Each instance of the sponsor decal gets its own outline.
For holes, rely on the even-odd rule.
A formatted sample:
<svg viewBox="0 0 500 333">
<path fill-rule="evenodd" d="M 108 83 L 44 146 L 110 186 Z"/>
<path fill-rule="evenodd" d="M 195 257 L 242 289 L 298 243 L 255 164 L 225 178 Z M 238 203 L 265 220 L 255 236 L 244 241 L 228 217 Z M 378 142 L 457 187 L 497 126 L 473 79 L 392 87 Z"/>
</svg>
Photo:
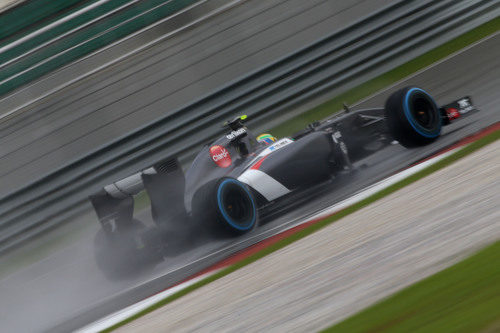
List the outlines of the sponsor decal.
<svg viewBox="0 0 500 333">
<path fill-rule="evenodd" d="M 466 96 L 451 103 L 443 106 L 442 108 L 446 113 L 447 117 L 446 121 L 450 122 L 454 120 L 463 116 L 467 116 L 477 110 L 473 105 L 472 101 L 470 97 Z"/>
<path fill-rule="evenodd" d="M 232 165 L 232 161 L 229 153 L 225 147 L 218 145 L 216 145 L 211 147 L 210 148 L 209 150 L 211 158 L 219 167 L 226 168 Z"/>
<path fill-rule="evenodd" d="M 240 128 L 240 129 L 233 131 L 229 134 L 226 135 L 226 138 L 229 140 L 233 140 L 241 135 L 245 134 L 246 132 L 245 128 Z"/>
<path fill-rule="evenodd" d="M 272 152 L 282 148 L 287 145 L 293 143 L 293 140 L 292 140 L 288 138 L 283 138 L 265 149 L 265 150 L 260 153 L 259 156 L 265 156 Z"/>
<path fill-rule="evenodd" d="M 457 103 L 460 109 L 460 114 L 464 114 L 474 109 L 471 102 L 469 98 L 467 98 L 467 97 L 457 101 Z"/>
<path fill-rule="evenodd" d="M 261 158 L 266 156 L 277 150 L 290 144 L 294 142 L 294 141 L 288 138 L 283 138 L 276 142 L 272 145 L 268 147 L 258 154 L 258 156 L 251 161 L 247 166 L 251 166 L 255 164 L 256 162 L 260 160 L 260 161 L 264 160 Z M 260 168 L 260 163 L 259 166 Z"/>
<path fill-rule="evenodd" d="M 460 117 L 460 113 L 458 109 L 451 107 L 446 109 L 446 112 L 449 120 L 453 120 L 458 118 Z"/>
</svg>

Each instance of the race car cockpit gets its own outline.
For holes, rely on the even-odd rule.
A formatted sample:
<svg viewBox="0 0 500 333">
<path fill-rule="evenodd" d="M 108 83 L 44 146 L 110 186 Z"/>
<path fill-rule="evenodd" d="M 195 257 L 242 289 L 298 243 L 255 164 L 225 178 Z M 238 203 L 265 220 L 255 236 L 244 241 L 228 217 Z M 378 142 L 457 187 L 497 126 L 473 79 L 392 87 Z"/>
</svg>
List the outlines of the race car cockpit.
<svg viewBox="0 0 500 333">
<path fill-rule="evenodd" d="M 239 156 L 243 158 L 247 156 L 251 153 L 255 151 L 257 147 L 257 142 L 255 138 L 243 124 L 243 122 L 248 116 L 244 115 L 242 116 L 238 116 L 232 120 L 224 122 L 224 126 L 229 128 L 230 132 L 224 136 L 229 141 L 229 145 L 235 148 Z"/>
</svg>

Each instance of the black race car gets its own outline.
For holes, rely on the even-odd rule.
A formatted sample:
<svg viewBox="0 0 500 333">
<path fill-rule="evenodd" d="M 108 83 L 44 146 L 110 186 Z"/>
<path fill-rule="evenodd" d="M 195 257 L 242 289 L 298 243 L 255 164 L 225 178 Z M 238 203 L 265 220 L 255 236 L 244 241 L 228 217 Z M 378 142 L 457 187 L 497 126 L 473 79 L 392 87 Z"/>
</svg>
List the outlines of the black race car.
<svg viewBox="0 0 500 333">
<path fill-rule="evenodd" d="M 281 207 L 293 204 L 302 197 L 309 195 L 311 189 L 326 184 L 334 187 L 336 177 L 353 171 L 352 163 L 378 151 L 382 147 L 397 141 L 407 148 L 429 144 L 438 138 L 443 126 L 474 111 L 470 97 L 465 97 L 440 108 L 431 96 L 421 88 L 409 87 L 393 93 L 386 103 L 385 108 L 380 108 L 351 111 L 346 107 L 344 112 L 314 123 L 295 135 L 277 140 L 270 135 L 255 137 L 243 124 L 245 117 L 238 117 L 225 123 L 228 133 L 202 149 L 184 174 L 176 158 L 168 158 L 142 171 L 109 185 L 90 197 L 102 227 L 96 236 L 96 259 L 101 269 L 111 276 L 119 276 L 141 265 L 157 261 L 168 255 L 176 243 L 191 241 L 201 234 L 207 234 L 224 237 L 246 233 L 258 226 L 262 218 Z M 154 226 L 147 227 L 133 216 L 134 196 L 145 189 L 149 196 Z"/>
</svg>

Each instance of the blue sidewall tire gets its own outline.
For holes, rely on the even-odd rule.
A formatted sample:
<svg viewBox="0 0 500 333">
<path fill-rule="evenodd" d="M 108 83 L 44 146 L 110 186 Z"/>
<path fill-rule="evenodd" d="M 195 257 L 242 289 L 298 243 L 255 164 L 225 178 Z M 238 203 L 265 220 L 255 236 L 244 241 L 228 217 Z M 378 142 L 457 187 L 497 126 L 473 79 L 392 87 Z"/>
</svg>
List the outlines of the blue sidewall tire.
<svg viewBox="0 0 500 333">
<path fill-rule="evenodd" d="M 408 122 L 417 133 L 422 136 L 431 139 L 436 138 L 440 135 L 442 124 L 440 116 L 438 111 L 437 116 L 439 119 L 439 126 L 433 131 L 428 131 L 418 124 L 411 113 L 410 104 L 411 97 L 416 93 L 420 93 L 425 95 L 433 102 L 436 109 L 437 109 L 437 105 L 431 95 L 422 89 L 418 88 L 412 88 L 407 91 L 404 101 L 403 106 L 404 114 Z"/>
<path fill-rule="evenodd" d="M 257 217 L 257 211 L 255 202 L 253 197 L 249 190 L 246 187 L 246 186 L 237 180 L 228 178 L 221 181 L 218 186 L 217 193 L 217 202 L 218 208 L 224 220 L 230 227 L 235 229 L 239 231 L 247 231 L 253 228 L 255 225 Z M 222 200 L 222 195 L 224 187 L 230 184 L 232 184 L 240 187 L 247 194 L 252 206 L 252 216 L 251 221 L 247 224 L 242 226 L 235 221 L 229 216 L 225 210 Z"/>
</svg>

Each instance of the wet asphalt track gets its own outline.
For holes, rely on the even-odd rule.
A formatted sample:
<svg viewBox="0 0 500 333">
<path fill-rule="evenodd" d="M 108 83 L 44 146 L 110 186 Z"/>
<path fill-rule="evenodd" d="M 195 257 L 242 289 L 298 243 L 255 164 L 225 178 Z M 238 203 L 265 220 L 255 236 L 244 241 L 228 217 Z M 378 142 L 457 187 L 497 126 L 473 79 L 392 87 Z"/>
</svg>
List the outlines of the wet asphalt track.
<svg viewBox="0 0 500 333">
<path fill-rule="evenodd" d="M 429 90 L 439 102 L 444 103 L 469 93 L 482 112 L 444 129 L 443 137 L 433 145 L 413 150 L 406 150 L 399 146 L 393 146 L 365 161 L 366 166 L 360 166 L 361 171 L 330 192 L 259 228 L 253 233 L 235 240 L 215 241 L 185 251 L 182 255 L 175 256 L 140 276 L 122 281 L 108 281 L 97 271 L 92 254 L 92 239 L 97 227 L 93 215 L 82 217 L 82 222 L 91 224 L 72 245 L 56 252 L 43 260 L 16 272 L 0 280 L 0 319 L 3 328 L 9 331 L 69 331 L 152 294 L 216 262 L 232 253 L 272 234 L 300 218 L 342 199 L 400 169 L 450 144 L 463 137 L 500 120 L 500 97 L 498 93 L 500 85 L 500 34 L 470 49 L 399 84 L 399 86 L 418 85 Z M 364 101 L 361 106 L 380 106 L 386 92 Z M 141 218 L 149 218 L 145 212 Z"/>
</svg>

